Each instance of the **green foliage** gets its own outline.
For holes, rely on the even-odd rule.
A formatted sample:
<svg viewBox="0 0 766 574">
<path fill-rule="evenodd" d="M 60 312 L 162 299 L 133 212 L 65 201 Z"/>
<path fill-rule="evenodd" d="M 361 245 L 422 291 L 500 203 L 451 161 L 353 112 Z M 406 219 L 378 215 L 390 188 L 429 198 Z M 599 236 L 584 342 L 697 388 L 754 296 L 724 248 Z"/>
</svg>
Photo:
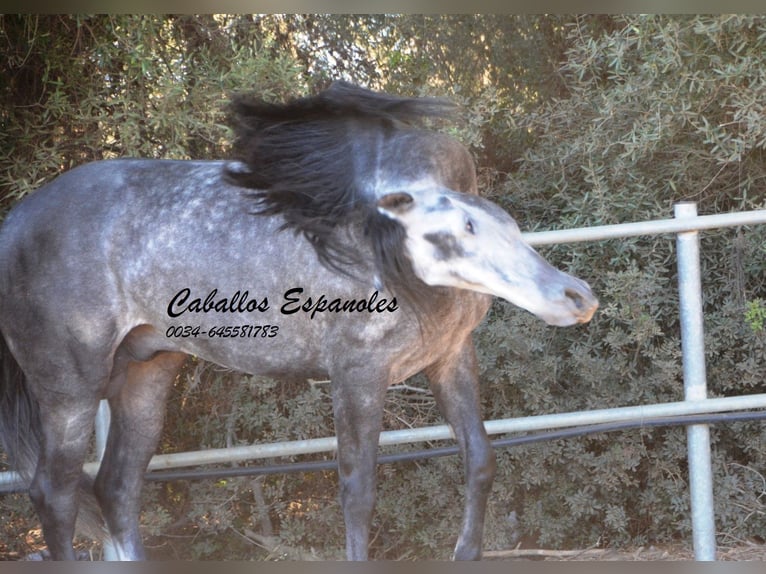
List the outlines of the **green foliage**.
<svg viewBox="0 0 766 574">
<path fill-rule="evenodd" d="M 764 119 L 758 105 L 759 75 L 766 67 L 761 44 L 766 35 L 766 22 L 762 18 L 629 16 L 610 18 L 579 17 L 568 25 L 568 48 L 562 65 L 568 96 L 552 99 L 517 122 L 529 135 L 530 144 L 516 170 L 496 194 L 513 210 L 543 227 L 569 227 L 668 218 L 676 201 L 695 200 L 703 213 L 763 208 L 766 200 L 762 190 Z M 603 303 L 589 326 L 551 335 L 543 357 L 534 356 L 530 373 L 526 362 L 507 378 L 524 387 L 521 401 L 552 412 L 682 399 L 673 237 L 642 238 L 551 248 L 548 257 L 590 281 Z M 534 457 L 545 470 L 521 470 L 526 490 L 520 517 L 542 544 L 641 544 L 689 534 L 684 435 L 682 429 L 622 432 L 616 445 L 613 437 L 595 437 L 536 447 Z M 709 386 L 713 395 L 764 392 L 765 342 L 750 328 L 759 320 L 752 304 L 746 316 L 745 302 L 764 297 L 764 230 L 760 228 L 706 232 L 702 240 L 706 344 Z M 760 425 L 743 427 L 723 426 L 714 429 L 716 474 L 723 478 L 732 464 L 755 469 L 764 465 Z M 757 504 L 747 503 L 748 512 L 733 511 L 743 492 L 723 485 L 716 482 L 717 530 L 738 539 L 758 535 Z"/>
<path fill-rule="evenodd" d="M 62 171 L 90 160 L 127 156 L 183 159 L 224 157 L 231 137 L 225 123 L 225 104 L 234 92 L 256 89 L 266 97 L 279 98 L 303 90 L 300 66 L 287 54 L 273 54 L 274 35 L 243 27 L 243 22 L 211 16 L 198 17 L 116 16 L 0 16 L 0 42 L 11 47 L 12 56 L 0 64 L 0 191 L 7 205 Z"/>
<path fill-rule="evenodd" d="M 274 100 L 310 92 L 339 77 L 402 93 L 451 95 L 465 107 L 465 120 L 449 129 L 470 147 L 479 164 L 484 193 L 514 214 L 525 231 L 669 218 L 675 201 L 695 200 L 703 214 L 765 207 L 766 112 L 763 108 L 766 67 L 766 18 L 755 16 L 423 16 L 419 15 L 169 16 L 0 16 L 0 45 L 9 47 L 0 64 L 0 184 L 4 208 L 63 170 L 92 159 L 129 155 L 181 158 L 225 157 L 230 147 L 223 106 L 233 92 L 254 90 Z M 545 258 L 590 282 L 603 304 L 591 324 L 558 330 L 499 300 L 476 333 L 485 419 L 500 418 L 681 400 L 683 396 L 674 237 L 658 236 L 542 248 Z M 498 453 L 498 475 L 488 509 L 485 548 L 506 548 L 517 543 L 570 547 L 599 545 L 634 546 L 688 538 L 690 532 L 685 432 L 681 428 L 635 430 L 521 447 Z M 334 472 L 148 485 L 142 519 L 155 556 L 171 558 L 342 558 L 343 529 Z M 332 435 L 333 430 L 327 384 L 282 383 L 238 376 L 195 361 L 178 381 L 161 447 L 166 452 Z M 766 367 L 766 227 L 703 232 L 702 238 L 707 373 L 712 396 L 763 392 Z M 458 457 L 379 467 L 378 506 L 373 525 L 372 556 L 379 558 L 448 558 L 457 535 L 464 486 Z M 763 537 L 766 427 L 759 423 L 738 423 L 713 429 L 717 525 L 722 541 Z M 386 428 L 441 423 L 433 398 L 424 391 L 391 391 L 385 414 Z M 32 528 L 28 505 L 20 499 L 3 497 L 6 533 Z M 420 377 L 407 384 L 424 390 Z"/>
<path fill-rule="evenodd" d="M 766 322 L 766 306 L 763 300 L 759 299 L 752 301 L 747 302 L 747 308 L 745 312 L 745 320 L 750 328 L 756 333 L 761 333 L 764 329 L 764 325 Z"/>
</svg>

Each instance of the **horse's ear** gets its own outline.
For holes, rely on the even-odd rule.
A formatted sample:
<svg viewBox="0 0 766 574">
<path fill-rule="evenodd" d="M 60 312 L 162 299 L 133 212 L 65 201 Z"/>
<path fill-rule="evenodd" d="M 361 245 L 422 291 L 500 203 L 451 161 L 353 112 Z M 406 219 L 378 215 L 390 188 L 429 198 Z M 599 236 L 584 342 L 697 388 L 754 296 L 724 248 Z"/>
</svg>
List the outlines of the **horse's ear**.
<svg viewBox="0 0 766 574">
<path fill-rule="evenodd" d="M 393 219 L 397 219 L 412 208 L 414 203 L 414 199 L 409 193 L 403 192 L 394 192 L 386 195 L 380 198 L 377 203 L 377 208 L 379 212 Z"/>
</svg>

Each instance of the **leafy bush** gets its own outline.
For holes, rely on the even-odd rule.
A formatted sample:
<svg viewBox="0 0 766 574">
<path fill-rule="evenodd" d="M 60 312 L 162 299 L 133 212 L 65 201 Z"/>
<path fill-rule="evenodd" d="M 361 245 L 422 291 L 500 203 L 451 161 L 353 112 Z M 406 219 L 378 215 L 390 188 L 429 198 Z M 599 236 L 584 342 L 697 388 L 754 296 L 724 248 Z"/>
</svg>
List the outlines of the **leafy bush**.
<svg viewBox="0 0 766 574">
<path fill-rule="evenodd" d="M 531 135 L 531 143 L 516 171 L 497 194 L 526 221 L 543 222 L 559 228 L 671 217 L 673 202 L 695 200 L 704 214 L 763 207 L 764 116 L 758 106 L 766 23 L 762 18 L 632 16 L 612 19 L 578 18 L 569 25 L 567 57 L 562 66 L 569 94 L 520 119 L 519 126 Z M 510 379 L 526 389 L 521 401 L 558 411 L 683 399 L 676 294 L 677 279 L 671 237 L 651 237 L 574 246 L 556 246 L 547 255 L 589 280 L 602 298 L 602 308 L 588 328 L 548 335 L 545 356 L 534 358 L 531 378 L 527 362 Z M 534 474 L 526 489 L 521 522 L 545 544 L 638 544 L 686 535 L 689 528 L 684 440 L 681 428 L 622 433 L 617 444 L 612 437 L 593 437 L 534 448 L 542 469 L 527 467 L 521 474 Z M 766 289 L 763 227 L 703 233 L 702 250 L 708 383 L 712 395 L 763 393 L 766 364 L 762 336 L 748 327 L 758 323 L 757 302 Z M 744 492 L 756 498 L 762 491 L 747 491 L 738 468 L 763 468 L 762 424 L 748 424 L 714 428 L 714 437 L 718 531 L 739 539 L 761 536 L 761 514 L 733 511 Z"/>
</svg>

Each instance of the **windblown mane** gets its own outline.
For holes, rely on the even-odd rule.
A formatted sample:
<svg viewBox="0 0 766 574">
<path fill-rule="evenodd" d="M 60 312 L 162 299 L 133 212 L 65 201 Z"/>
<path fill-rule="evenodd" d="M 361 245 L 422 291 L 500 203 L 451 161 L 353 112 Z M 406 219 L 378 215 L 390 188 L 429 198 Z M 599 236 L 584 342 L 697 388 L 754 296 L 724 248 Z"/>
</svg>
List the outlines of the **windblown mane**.
<svg viewBox="0 0 766 574">
<path fill-rule="evenodd" d="M 353 222 L 363 222 L 382 282 L 401 283 L 410 272 L 402 256 L 404 234 L 399 225 L 378 214 L 373 198 L 367 197 L 359 187 L 361 174 L 355 173 L 352 159 L 357 143 L 351 135 L 349 126 L 388 133 L 420 124 L 426 117 L 445 117 L 455 109 L 454 104 L 444 99 L 399 97 L 368 90 L 343 82 L 335 82 L 326 90 L 314 96 L 296 99 L 285 104 L 268 103 L 249 96 L 237 96 L 231 101 L 230 108 L 235 134 L 235 154 L 246 167 L 228 168 L 226 175 L 234 184 L 253 190 L 247 194 L 254 200 L 254 214 L 281 215 L 285 222 L 283 227 L 302 234 L 311 242 L 323 264 L 348 274 L 350 267 L 359 262 L 359 253 L 337 230 Z"/>
</svg>

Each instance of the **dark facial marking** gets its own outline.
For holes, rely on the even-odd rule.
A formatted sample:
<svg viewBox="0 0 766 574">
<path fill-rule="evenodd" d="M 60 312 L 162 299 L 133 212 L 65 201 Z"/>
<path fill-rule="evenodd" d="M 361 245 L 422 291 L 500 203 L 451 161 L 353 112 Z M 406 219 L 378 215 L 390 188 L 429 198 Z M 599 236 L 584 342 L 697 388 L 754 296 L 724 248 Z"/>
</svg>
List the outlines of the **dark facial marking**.
<svg viewBox="0 0 766 574">
<path fill-rule="evenodd" d="M 455 236 L 446 232 L 439 232 L 437 233 L 430 233 L 423 235 L 424 239 L 431 243 L 435 246 L 435 255 L 436 259 L 441 261 L 463 257 L 465 254 L 463 247 L 459 244 Z"/>
<path fill-rule="evenodd" d="M 446 196 L 442 196 L 435 205 L 430 206 L 424 209 L 425 213 L 430 213 L 443 212 L 448 210 L 452 208 L 452 202 Z"/>
</svg>

